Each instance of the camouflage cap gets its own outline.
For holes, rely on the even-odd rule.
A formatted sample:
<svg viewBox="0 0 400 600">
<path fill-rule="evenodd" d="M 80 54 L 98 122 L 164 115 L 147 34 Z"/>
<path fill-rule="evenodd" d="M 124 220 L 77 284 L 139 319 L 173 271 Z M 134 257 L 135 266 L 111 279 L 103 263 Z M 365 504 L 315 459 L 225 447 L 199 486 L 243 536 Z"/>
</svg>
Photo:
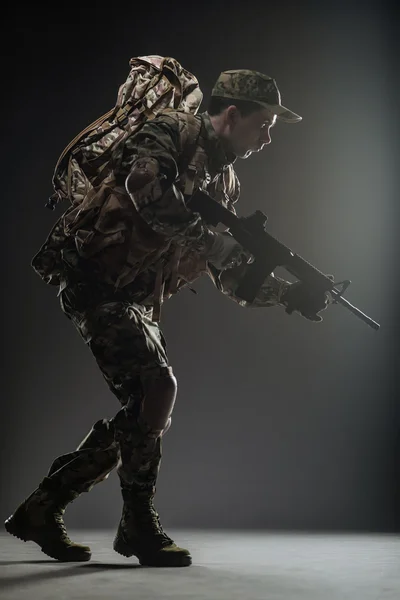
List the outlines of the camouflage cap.
<svg viewBox="0 0 400 600">
<path fill-rule="evenodd" d="M 302 117 L 281 105 L 281 97 L 278 88 L 274 79 L 257 71 L 247 70 L 229 70 L 221 73 L 216 82 L 212 91 L 212 96 L 222 97 L 255 102 L 268 109 L 280 119 L 285 122 L 292 123 L 301 121 Z"/>
</svg>

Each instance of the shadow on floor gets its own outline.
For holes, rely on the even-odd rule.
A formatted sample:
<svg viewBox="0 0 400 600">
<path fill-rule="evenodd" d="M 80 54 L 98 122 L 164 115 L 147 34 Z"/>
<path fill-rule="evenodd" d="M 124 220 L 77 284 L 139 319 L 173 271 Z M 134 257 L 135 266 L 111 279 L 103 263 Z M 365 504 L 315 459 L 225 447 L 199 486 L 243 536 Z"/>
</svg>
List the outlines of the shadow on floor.
<svg viewBox="0 0 400 600">
<path fill-rule="evenodd" d="M 58 570 L 36 572 L 27 574 L 21 574 L 13 576 L 6 576 L 1 578 L 1 585 L 5 588 L 23 584 L 24 585 L 41 581 L 46 581 L 78 575 L 88 575 L 93 570 L 111 570 L 145 568 L 138 564 L 99 563 L 86 563 L 70 566 L 70 563 L 62 563 L 54 561 L 40 560 L 22 560 L 17 561 L 1 561 L 0 566 L 23 565 L 35 564 L 39 565 L 42 564 L 44 565 L 53 564 Z"/>
</svg>

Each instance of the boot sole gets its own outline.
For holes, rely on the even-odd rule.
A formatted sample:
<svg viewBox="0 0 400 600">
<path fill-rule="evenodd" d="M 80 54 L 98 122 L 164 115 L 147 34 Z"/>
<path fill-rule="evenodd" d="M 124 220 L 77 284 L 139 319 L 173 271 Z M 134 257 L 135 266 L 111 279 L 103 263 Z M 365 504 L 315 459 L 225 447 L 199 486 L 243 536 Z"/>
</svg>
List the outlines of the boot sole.
<svg viewBox="0 0 400 600">
<path fill-rule="evenodd" d="M 113 549 L 119 554 L 127 558 L 134 556 L 139 559 L 139 564 L 143 566 L 166 567 L 184 567 L 192 565 L 192 557 L 189 555 L 175 555 L 172 553 L 169 554 L 165 553 L 156 557 L 144 557 L 137 554 L 133 553 L 129 545 L 122 539 L 119 537 L 114 540 Z"/>
<path fill-rule="evenodd" d="M 78 562 L 89 561 L 91 558 L 91 552 L 80 551 L 83 552 L 78 556 L 71 556 L 68 552 L 64 554 L 55 552 L 52 548 L 42 544 L 41 542 L 37 540 L 32 532 L 29 532 L 29 528 L 23 526 L 22 523 L 19 527 L 14 516 L 10 516 L 5 522 L 4 525 L 7 532 L 13 536 L 24 542 L 32 541 L 41 547 L 42 552 L 48 556 L 61 562 Z M 25 530 L 25 534 L 21 533 Z"/>
</svg>

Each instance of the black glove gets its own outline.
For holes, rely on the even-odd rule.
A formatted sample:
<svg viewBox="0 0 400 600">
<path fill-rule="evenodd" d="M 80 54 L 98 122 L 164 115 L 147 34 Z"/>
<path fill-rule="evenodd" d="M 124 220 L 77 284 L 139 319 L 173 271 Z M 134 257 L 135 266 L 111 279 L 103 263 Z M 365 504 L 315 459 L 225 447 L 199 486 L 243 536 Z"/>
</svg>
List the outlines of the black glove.
<svg viewBox="0 0 400 600">
<path fill-rule="evenodd" d="M 308 286 L 302 282 L 296 282 L 290 285 L 290 286 L 281 299 L 282 303 L 286 306 L 286 312 L 290 314 L 291 312 L 296 311 L 300 313 L 305 318 L 317 322 L 321 322 L 323 319 L 318 313 L 326 309 L 329 303 L 329 297 L 327 292 L 314 294 L 310 290 L 309 286 Z M 326 275 L 333 281 L 334 279 L 333 275 Z"/>
</svg>

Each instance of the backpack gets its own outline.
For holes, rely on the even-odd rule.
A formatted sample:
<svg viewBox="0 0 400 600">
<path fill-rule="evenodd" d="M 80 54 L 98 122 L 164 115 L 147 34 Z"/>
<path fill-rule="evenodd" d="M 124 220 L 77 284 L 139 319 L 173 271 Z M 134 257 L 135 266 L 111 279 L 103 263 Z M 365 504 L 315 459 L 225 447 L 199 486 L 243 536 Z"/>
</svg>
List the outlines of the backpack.
<svg viewBox="0 0 400 600">
<path fill-rule="evenodd" d="M 138 129 L 146 120 L 153 119 L 158 113 L 170 110 L 176 110 L 196 114 L 201 103 L 203 96 L 196 77 L 180 65 L 174 58 L 151 55 L 132 58 L 130 62 L 130 72 L 124 84 L 120 86 L 114 108 L 93 122 L 76 136 L 63 151 L 57 162 L 52 181 L 54 192 L 45 206 L 53 210 L 60 201 L 67 199 L 74 205 L 79 204 L 87 191 L 74 173 L 74 160 L 78 164 L 93 187 L 100 184 L 112 171 L 122 151 L 124 140 Z"/>
<path fill-rule="evenodd" d="M 73 219 L 74 214 L 84 222 L 90 195 L 113 179 L 113 172 L 122 156 L 126 138 L 138 130 L 147 120 L 152 119 L 159 113 L 178 110 L 195 116 L 201 103 L 203 96 L 196 77 L 182 67 L 174 58 L 152 55 L 132 58 L 130 62 L 130 72 L 124 84 L 120 86 L 115 107 L 92 123 L 75 137 L 63 151 L 57 162 L 52 179 L 54 192 L 45 206 L 53 210 L 60 201 L 67 200 L 71 203 L 66 213 L 57 220 L 44 243 L 31 262 L 32 267 L 45 283 L 52 285 L 59 285 L 63 264 L 61 255 L 69 234 L 64 227 L 68 216 Z M 199 132 L 197 123 L 190 137 L 198 137 Z M 191 144 L 187 151 L 190 156 L 194 151 L 195 145 Z"/>
</svg>

